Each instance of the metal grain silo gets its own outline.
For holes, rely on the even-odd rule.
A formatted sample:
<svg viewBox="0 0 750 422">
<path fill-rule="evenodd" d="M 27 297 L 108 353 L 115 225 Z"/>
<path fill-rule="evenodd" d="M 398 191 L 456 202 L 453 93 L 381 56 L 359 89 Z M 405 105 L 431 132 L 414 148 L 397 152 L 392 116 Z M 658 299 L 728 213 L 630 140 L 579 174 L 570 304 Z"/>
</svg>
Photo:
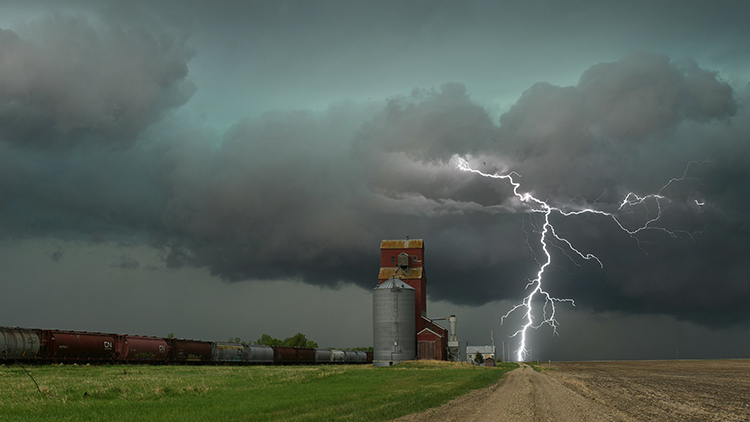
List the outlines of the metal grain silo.
<svg viewBox="0 0 750 422">
<path fill-rule="evenodd" d="M 373 323 L 374 347 L 373 366 L 389 366 L 403 361 L 414 360 L 416 356 L 415 297 L 415 289 L 399 279 L 391 278 L 381 284 L 373 290 Z"/>
</svg>

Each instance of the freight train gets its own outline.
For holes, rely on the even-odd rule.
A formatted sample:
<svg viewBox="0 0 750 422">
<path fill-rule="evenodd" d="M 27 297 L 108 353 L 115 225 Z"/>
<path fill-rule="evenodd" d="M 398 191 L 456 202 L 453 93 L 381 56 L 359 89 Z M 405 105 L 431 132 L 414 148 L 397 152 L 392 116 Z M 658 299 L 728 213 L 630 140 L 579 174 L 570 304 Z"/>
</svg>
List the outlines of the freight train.
<svg viewBox="0 0 750 422">
<path fill-rule="evenodd" d="M 245 345 L 237 343 L 126 335 L 89 332 L 0 327 L 0 362 L 43 363 L 74 363 L 81 364 L 92 363 L 165 364 L 254 364 L 275 365 L 298 364 L 357 364 L 372 363 L 373 356 L 372 352 L 255 345 Z"/>
</svg>

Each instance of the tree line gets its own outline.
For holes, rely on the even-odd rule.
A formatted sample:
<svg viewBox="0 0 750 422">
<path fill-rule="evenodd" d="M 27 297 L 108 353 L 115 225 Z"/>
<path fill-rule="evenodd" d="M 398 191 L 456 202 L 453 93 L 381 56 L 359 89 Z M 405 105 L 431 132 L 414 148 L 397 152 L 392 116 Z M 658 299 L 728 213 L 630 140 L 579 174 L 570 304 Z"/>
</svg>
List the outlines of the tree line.
<svg viewBox="0 0 750 422">
<path fill-rule="evenodd" d="M 298 347 L 317 348 L 318 344 L 312 340 L 308 340 L 305 335 L 301 333 L 297 333 L 296 335 L 281 340 L 273 337 L 267 334 L 263 334 L 258 340 L 249 342 L 244 341 L 239 337 L 229 337 L 228 342 L 233 343 L 239 343 L 246 346 L 253 345 L 279 346 L 292 347 Z"/>
<path fill-rule="evenodd" d="M 319 348 L 317 343 L 306 338 L 304 334 L 298 332 L 298 333 L 291 337 L 288 337 L 282 340 L 273 337 L 267 334 L 263 334 L 259 339 L 253 342 L 248 342 L 244 341 L 239 337 L 229 337 L 227 342 L 234 343 L 238 343 L 246 346 L 253 345 L 279 346 L 292 347 Z M 373 351 L 373 347 L 358 347 L 354 348 L 342 348 L 349 350 L 371 352 Z M 169 333 L 168 338 L 174 338 L 174 333 Z"/>
<path fill-rule="evenodd" d="M 296 335 L 281 340 L 273 337 L 267 334 L 263 334 L 259 339 L 251 343 L 242 342 L 239 337 L 231 338 L 229 340 L 230 342 L 239 343 L 246 345 L 258 345 L 275 346 L 294 347 L 319 348 L 318 344 L 312 340 L 308 340 L 305 335 L 301 333 L 297 333 Z M 357 347 L 355 348 L 342 348 L 348 350 L 371 352 L 373 351 L 373 347 Z"/>
<path fill-rule="evenodd" d="M 312 340 L 308 340 L 305 335 L 301 333 L 297 333 L 296 335 L 287 338 L 282 341 L 267 334 L 263 334 L 255 343 L 257 345 L 276 346 L 295 347 L 318 348 L 318 344 Z"/>
</svg>

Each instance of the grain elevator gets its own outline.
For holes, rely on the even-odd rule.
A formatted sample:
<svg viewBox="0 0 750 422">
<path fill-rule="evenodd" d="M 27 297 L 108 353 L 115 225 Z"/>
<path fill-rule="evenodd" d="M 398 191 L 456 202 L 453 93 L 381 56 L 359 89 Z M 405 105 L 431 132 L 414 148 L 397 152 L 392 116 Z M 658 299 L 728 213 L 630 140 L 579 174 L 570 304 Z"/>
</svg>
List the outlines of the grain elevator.
<svg viewBox="0 0 750 422">
<path fill-rule="evenodd" d="M 450 347 L 458 344 L 455 338 L 455 316 L 440 319 L 450 320 L 451 332 L 450 342 L 447 330 L 427 317 L 426 306 L 426 275 L 424 259 L 424 243 L 422 239 L 408 239 L 402 240 L 382 240 L 381 245 L 381 267 L 379 273 L 378 285 L 373 291 L 373 330 L 374 350 L 373 365 L 378 366 L 387 366 L 409 360 L 420 359 L 457 360 L 457 347 Z"/>
</svg>

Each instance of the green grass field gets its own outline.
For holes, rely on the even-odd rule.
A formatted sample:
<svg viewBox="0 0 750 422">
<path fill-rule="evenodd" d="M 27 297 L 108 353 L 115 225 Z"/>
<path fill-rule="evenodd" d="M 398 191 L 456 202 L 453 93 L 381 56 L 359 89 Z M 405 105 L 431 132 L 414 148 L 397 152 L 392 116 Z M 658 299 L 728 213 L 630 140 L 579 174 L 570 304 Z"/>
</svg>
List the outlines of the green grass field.
<svg viewBox="0 0 750 422">
<path fill-rule="evenodd" d="M 375 368 L 371 366 L 294 366 L 288 367 L 266 366 L 82 366 L 60 365 L 26 367 L 42 389 L 40 393 L 32 380 L 19 365 L 0 366 L 0 421 L 86 421 L 90 420 L 123 421 L 199 421 L 203 420 L 294 421 L 378 421 L 387 420 L 442 404 L 454 397 L 494 382 L 517 365 L 513 364 L 491 368 L 439 362 L 409 362 L 388 368 Z"/>
</svg>

